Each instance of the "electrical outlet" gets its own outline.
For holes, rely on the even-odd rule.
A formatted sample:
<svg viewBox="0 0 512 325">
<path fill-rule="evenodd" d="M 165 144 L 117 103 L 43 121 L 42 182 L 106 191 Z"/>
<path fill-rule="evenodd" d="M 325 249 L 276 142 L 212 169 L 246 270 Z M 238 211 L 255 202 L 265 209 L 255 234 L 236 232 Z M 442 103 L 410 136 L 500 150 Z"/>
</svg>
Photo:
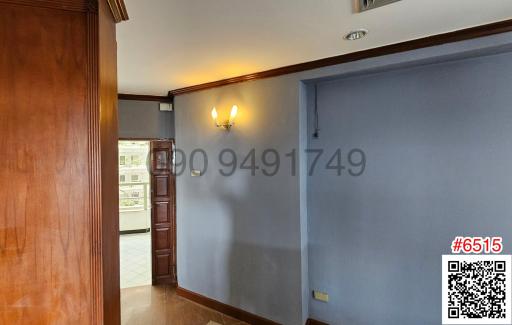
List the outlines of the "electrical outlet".
<svg viewBox="0 0 512 325">
<path fill-rule="evenodd" d="M 402 0 L 359 0 L 359 11 L 361 12 L 374 9 L 380 7 L 396 2 L 400 1 Z"/>
<path fill-rule="evenodd" d="M 326 293 L 325 293 L 318 291 L 313 291 L 313 296 L 315 300 L 318 300 L 324 302 L 328 302 L 329 300 L 329 295 Z"/>
</svg>

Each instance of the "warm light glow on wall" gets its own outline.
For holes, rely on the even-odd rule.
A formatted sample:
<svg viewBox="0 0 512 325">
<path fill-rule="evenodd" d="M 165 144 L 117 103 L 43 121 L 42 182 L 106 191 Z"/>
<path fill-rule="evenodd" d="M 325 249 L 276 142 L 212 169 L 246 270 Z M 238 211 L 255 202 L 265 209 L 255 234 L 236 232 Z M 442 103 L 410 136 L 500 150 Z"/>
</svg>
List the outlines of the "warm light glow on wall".
<svg viewBox="0 0 512 325">
<path fill-rule="evenodd" d="M 234 123 L 234 118 L 235 120 L 238 110 L 238 109 L 237 105 L 233 105 L 233 106 L 230 113 L 229 123 L 232 124 Z"/>
<path fill-rule="evenodd" d="M 211 115 L 217 127 L 220 127 L 228 131 L 229 131 L 234 124 L 234 122 L 238 112 L 238 107 L 237 105 L 233 105 L 230 114 L 229 119 L 224 121 L 224 122 L 219 123 L 218 120 L 218 114 L 215 106 L 212 110 Z"/>
</svg>

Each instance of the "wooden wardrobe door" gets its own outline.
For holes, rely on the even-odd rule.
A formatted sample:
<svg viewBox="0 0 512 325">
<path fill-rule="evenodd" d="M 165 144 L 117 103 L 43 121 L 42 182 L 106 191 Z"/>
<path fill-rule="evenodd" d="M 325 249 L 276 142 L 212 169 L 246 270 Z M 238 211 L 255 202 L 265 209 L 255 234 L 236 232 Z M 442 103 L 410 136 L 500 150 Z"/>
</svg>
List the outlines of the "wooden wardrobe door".
<svg viewBox="0 0 512 325">
<path fill-rule="evenodd" d="M 0 162 L 0 324 L 120 324 L 119 264 L 117 162 L 117 84 L 116 21 L 127 19 L 123 0 L 0 0 L 0 147 L 2 151 Z"/>
<path fill-rule="evenodd" d="M 151 173 L 152 183 L 151 187 L 152 213 L 151 223 L 152 241 L 152 280 L 153 284 L 176 284 L 176 238 L 175 205 L 175 176 L 173 173 L 173 141 L 151 141 Z"/>
</svg>

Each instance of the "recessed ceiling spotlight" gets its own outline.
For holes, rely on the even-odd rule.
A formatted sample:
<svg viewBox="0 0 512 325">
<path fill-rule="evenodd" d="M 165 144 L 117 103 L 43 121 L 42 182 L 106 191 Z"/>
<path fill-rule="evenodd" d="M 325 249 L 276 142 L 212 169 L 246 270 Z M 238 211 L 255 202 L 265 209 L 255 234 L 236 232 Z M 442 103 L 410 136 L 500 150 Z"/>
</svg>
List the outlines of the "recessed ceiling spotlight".
<svg viewBox="0 0 512 325">
<path fill-rule="evenodd" d="M 368 34 L 368 30 L 364 29 L 358 29 L 348 33 L 348 34 L 344 36 L 344 39 L 349 40 L 351 41 L 360 39 L 364 37 Z"/>
</svg>

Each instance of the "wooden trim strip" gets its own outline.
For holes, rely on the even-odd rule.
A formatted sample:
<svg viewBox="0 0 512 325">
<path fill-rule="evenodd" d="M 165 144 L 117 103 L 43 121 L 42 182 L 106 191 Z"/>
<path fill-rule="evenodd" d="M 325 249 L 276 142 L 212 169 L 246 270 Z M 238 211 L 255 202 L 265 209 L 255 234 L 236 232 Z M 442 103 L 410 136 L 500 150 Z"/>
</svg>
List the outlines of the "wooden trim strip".
<svg viewBox="0 0 512 325">
<path fill-rule="evenodd" d="M 129 18 L 124 1 L 125 0 L 107 0 L 114 18 L 114 21 L 117 23 L 128 20 Z"/>
<path fill-rule="evenodd" d="M 86 102 L 88 109 L 88 147 L 89 193 L 91 193 L 89 198 L 90 214 L 91 220 L 87 223 L 92 225 L 91 236 L 90 240 L 92 256 L 91 267 L 91 297 L 92 315 L 93 323 L 98 324 L 102 324 L 104 319 L 103 308 L 104 301 L 103 282 L 103 248 L 102 199 L 101 195 L 102 191 L 101 156 L 99 102 L 99 95 L 98 91 L 99 79 L 99 61 L 98 52 L 99 48 L 98 29 L 99 22 L 97 13 L 89 12 L 86 14 L 87 20 L 87 44 L 88 54 L 87 75 L 88 85 Z"/>
<path fill-rule="evenodd" d="M 4 3 L 20 5 L 36 7 L 52 9 L 58 9 L 62 10 L 84 12 L 93 11 L 97 11 L 97 0 L 0 0 L 0 3 Z"/>
<path fill-rule="evenodd" d="M 329 324 L 319 321 L 309 318 L 306 322 L 306 325 L 329 325 Z"/>
<path fill-rule="evenodd" d="M 174 139 L 172 138 L 160 138 L 142 137 L 120 137 L 119 136 L 118 141 L 174 141 Z"/>
<path fill-rule="evenodd" d="M 163 102 L 168 103 L 172 103 L 173 99 L 172 96 L 159 96 L 151 95 L 131 94 L 118 94 L 118 99 L 125 100 L 147 101 Z"/>
<path fill-rule="evenodd" d="M 280 324 L 248 312 L 240 309 L 220 302 L 204 296 L 185 289 L 178 286 L 176 289 L 176 293 L 180 296 L 187 299 L 217 311 L 224 314 L 235 318 L 248 323 L 252 325 L 278 325 Z"/>
<path fill-rule="evenodd" d="M 370 49 L 327 58 L 288 66 L 251 74 L 244 75 L 232 78 L 215 81 L 173 90 L 169 91 L 169 96 L 175 96 L 216 87 L 258 79 L 267 78 L 310 70 L 340 64 L 381 56 L 403 52 L 460 41 L 512 31 L 512 19 L 479 26 L 436 35 Z"/>
</svg>

